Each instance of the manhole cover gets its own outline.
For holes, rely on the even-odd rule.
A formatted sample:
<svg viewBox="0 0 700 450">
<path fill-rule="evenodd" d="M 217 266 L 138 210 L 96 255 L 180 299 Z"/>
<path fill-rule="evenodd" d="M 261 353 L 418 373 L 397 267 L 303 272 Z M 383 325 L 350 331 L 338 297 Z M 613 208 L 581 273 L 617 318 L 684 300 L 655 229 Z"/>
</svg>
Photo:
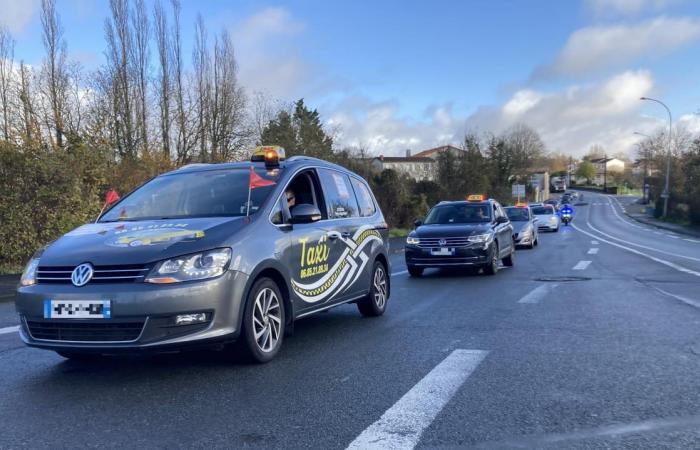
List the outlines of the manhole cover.
<svg viewBox="0 0 700 450">
<path fill-rule="evenodd" d="M 589 277 L 575 276 L 546 276 L 540 277 L 534 279 L 535 281 L 548 282 L 564 282 L 587 281 L 592 279 Z"/>
</svg>

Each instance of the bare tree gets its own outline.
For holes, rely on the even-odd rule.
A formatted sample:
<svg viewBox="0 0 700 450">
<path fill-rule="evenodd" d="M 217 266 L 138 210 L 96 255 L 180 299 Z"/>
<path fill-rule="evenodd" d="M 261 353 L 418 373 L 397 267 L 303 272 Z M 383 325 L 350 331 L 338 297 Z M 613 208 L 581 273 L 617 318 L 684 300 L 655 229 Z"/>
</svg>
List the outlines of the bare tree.
<svg viewBox="0 0 700 450">
<path fill-rule="evenodd" d="M 172 54 L 173 79 L 174 83 L 176 108 L 177 141 L 177 146 L 176 150 L 178 163 L 188 162 L 191 158 L 190 152 L 191 148 L 188 110 L 185 99 L 184 71 L 183 66 L 182 53 L 180 16 L 181 12 L 181 6 L 179 0 L 171 0 L 173 12 L 173 21 L 171 46 Z"/>
<path fill-rule="evenodd" d="M 158 100 L 160 112 L 160 131 L 163 148 L 163 154 L 169 159 L 171 155 L 170 148 L 170 127 L 171 123 L 170 114 L 170 106 L 171 64 L 170 53 L 171 53 L 168 22 L 161 1 L 156 1 L 154 8 L 154 16 L 155 38 L 158 50 L 159 69 L 158 86 Z"/>
<path fill-rule="evenodd" d="M 19 69 L 20 81 L 18 96 L 22 106 L 21 110 L 22 135 L 24 145 L 30 145 L 35 139 L 39 139 L 39 125 L 33 101 L 34 95 L 31 86 L 31 80 L 32 76 L 26 65 L 21 60 Z"/>
<path fill-rule="evenodd" d="M 41 19 L 44 45 L 46 53 L 46 58 L 43 65 L 44 81 L 43 86 L 47 97 L 50 110 L 45 119 L 47 126 L 55 132 L 55 144 L 62 148 L 64 137 L 65 91 L 67 82 L 66 67 L 66 46 L 63 34 L 63 29 L 55 7 L 55 0 L 42 0 Z"/>
<path fill-rule="evenodd" d="M 10 140 L 11 133 L 10 112 L 11 95 L 15 78 L 14 69 L 14 48 L 15 42 L 9 32 L 5 27 L 0 25 L 0 107 L 2 114 L 2 131 L 5 141 Z"/>
<path fill-rule="evenodd" d="M 137 119 L 143 151 L 148 150 L 148 94 L 147 85 L 149 74 L 149 46 L 150 24 L 145 5 L 143 0 L 136 0 L 133 13 L 131 16 L 132 35 L 131 39 L 132 45 L 130 45 L 132 65 L 135 73 L 137 98 L 136 105 L 138 109 Z"/>
<path fill-rule="evenodd" d="M 192 58 L 194 73 L 196 94 L 195 94 L 197 121 L 196 139 L 200 142 L 200 160 L 206 160 L 208 140 L 208 115 L 210 111 L 210 97 L 209 93 L 211 84 L 211 67 L 209 59 L 208 40 L 206 31 L 201 14 L 199 14 L 195 23 L 195 38 Z"/>
</svg>

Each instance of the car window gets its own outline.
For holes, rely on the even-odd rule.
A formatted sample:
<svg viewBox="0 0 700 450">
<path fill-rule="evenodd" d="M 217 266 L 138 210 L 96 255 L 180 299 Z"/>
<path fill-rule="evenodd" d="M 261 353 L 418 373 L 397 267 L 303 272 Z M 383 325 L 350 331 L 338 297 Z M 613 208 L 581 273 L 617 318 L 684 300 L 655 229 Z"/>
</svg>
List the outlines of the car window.
<svg viewBox="0 0 700 450">
<path fill-rule="evenodd" d="M 363 182 L 358 180 L 354 178 L 350 178 L 353 187 L 355 191 L 356 196 L 359 206 L 359 210 L 360 216 L 366 217 L 371 216 L 376 212 L 376 207 L 369 189 Z"/>
<path fill-rule="evenodd" d="M 527 208 L 510 207 L 512 208 L 505 208 L 505 211 L 510 221 L 529 221 L 529 212 Z"/>
<path fill-rule="evenodd" d="M 316 206 L 321 212 L 323 219 L 329 218 L 322 203 L 321 197 L 319 194 L 316 177 L 312 170 L 308 170 L 297 174 L 287 186 L 284 193 L 284 199 L 287 203 L 287 207 L 291 215 L 296 205 L 303 204 L 310 204 Z"/>
<path fill-rule="evenodd" d="M 348 176 L 338 171 L 327 169 L 318 169 L 318 171 L 327 207 L 328 217 L 336 219 L 355 217 L 359 217 L 359 208 Z"/>
<path fill-rule="evenodd" d="M 550 207 L 535 207 L 531 209 L 533 214 L 536 215 L 547 215 L 552 214 L 554 213 L 552 208 Z"/>
<path fill-rule="evenodd" d="M 490 208 L 486 205 L 460 204 L 454 205 L 442 205 L 434 207 L 428 214 L 425 220 L 424 224 L 429 225 L 436 224 L 471 223 L 487 223 L 491 221 L 491 215 L 488 213 Z"/>
</svg>

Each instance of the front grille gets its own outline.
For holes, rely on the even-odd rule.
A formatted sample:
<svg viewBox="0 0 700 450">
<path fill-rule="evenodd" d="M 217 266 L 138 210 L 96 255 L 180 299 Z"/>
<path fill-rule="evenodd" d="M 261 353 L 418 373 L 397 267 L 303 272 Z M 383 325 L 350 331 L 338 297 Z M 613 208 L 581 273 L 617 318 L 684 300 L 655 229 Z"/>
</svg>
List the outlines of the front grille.
<svg viewBox="0 0 700 450">
<path fill-rule="evenodd" d="M 117 322 L 103 323 L 92 322 L 88 323 L 82 322 L 56 322 L 32 321 L 28 320 L 26 321 L 29 332 L 34 339 L 58 341 L 99 342 L 109 342 L 132 341 L 137 339 L 141 333 L 145 322 Z"/>
<path fill-rule="evenodd" d="M 467 247 L 470 243 L 467 237 L 450 237 L 446 238 L 419 238 L 419 242 L 418 246 L 422 248 L 428 248 L 451 247 L 451 248 L 458 247 Z M 446 242 L 442 245 L 440 244 L 440 240 L 444 240 Z"/>
<path fill-rule="evenodd" d="M 123 283 L 131 283 L 137 281 L 142 281 L 148 272 L 149 268 L 143 265 L 99 265 L 94 267 L 94 273 L 92 278 L 88 284 Z M 41 284 L 71 284 L 71 276 L 74 266 L 39 266 L 37 273 L 37 282 Z"/>
</svg>

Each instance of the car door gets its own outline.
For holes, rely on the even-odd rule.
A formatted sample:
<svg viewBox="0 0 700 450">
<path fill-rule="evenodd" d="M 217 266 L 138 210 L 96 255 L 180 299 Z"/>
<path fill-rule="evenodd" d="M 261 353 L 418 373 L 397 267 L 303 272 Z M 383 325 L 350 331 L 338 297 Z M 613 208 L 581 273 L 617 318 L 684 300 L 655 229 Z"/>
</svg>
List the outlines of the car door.
<svg viewBox="0 0 700 450">
<path fill-rule="evenodd" d="M 289 268 L 292 299 L 297 314 L 316 309 L 320 309 L 339 300 L 338 280 L 342 274 L 344 266 L 342 262 L 344 247 L 329 219 L 322 191 L 315 171 L 309 170 L 298 174 L 302 179 L 292 179 L 288 186 L 293 186 L 296 191 L 295 198 L 299 201 L 297 205 L 303 203 L 312 204 L 318 208 L 321 213 L 321 220 L 308 223 L 289 223 L 289 245 L 283 257 L 284 264 Z M 293 213 L 293 208 L 290 209 L 290 218 Z"/>
<path fill-rule="evenodd" d="M 329 228 L 328 232 L 334 237 L 339 247 L 343 247 L 343 258 L 346 271 L 339 282 L 339 292 L 337 297 L 339 301 L 358 296 L 369 289 L 369 278 L 371 249 L 368 245 L 366 230 L 371 227 L 364 226 L 366 219 L 361 219 L 358 202 L 349 176 L 345 173 L 338 170 L 327 168 L 317 168 L 326 203 Z"/>
<path fill-rule="evenodd" d="M 499 248 L 501 256 L 508 255 L 512 250 L 513 243 L 512 238 L 512 226 L 507 218 L 507 216 L 501 206 L 497 203 L 493 203 L 494 215 L 496 222 L 496 232 L 498 236 Z M 501 223 L 498 221 L 506 219 Z"/>
</svg>

